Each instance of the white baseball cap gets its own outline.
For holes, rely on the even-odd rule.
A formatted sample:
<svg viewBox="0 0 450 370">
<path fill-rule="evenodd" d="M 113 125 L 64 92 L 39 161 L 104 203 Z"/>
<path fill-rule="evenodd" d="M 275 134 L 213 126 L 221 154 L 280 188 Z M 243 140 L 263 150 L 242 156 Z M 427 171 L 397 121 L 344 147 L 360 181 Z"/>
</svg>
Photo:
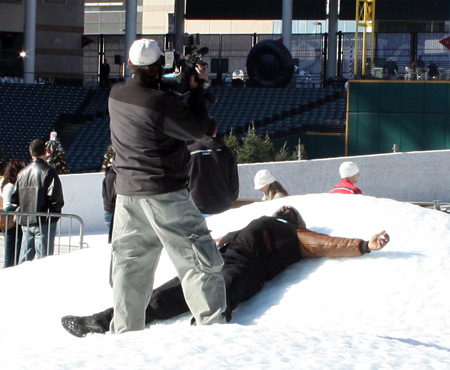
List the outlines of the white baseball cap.
<svg viewBox="0 0 450 370">
<path fill-rule="evenodd" d="M 152 39 L 139 39 L 134 41 L 129 50 L 129 60 L 131 64 L 138 66 L 145 66 L 153 64 L 159 60 L 161 56 L 164 56 L 164 54 L 160 49 L 157 42 Z"/>
<path fill-rule="evenodd" d="M 264 169 L 257 172 L 254 179 L 254 188 L 255 190 L 259 190 L 275 181 L 275 179 L 272 174 L 268 170 Z"/>
<path fill-rule="evenodd" d="M 342 163 L 339 168 L 339 172 L 342 179 L 351 177 L 358 173 L 359 173 L 359 169 L 355 163 L 348 161 Z"/>
</svg>

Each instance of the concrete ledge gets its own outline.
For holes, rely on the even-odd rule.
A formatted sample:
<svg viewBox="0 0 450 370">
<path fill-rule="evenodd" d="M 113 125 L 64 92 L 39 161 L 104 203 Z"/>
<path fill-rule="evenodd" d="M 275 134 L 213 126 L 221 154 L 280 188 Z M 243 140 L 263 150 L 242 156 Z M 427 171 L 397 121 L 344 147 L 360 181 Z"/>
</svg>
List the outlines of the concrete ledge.
<svg viewBox="0 0 450 370">
<path fill-rule="evenodd" d="M 283 184 L 291 195 L 297 195 L 328 192 L 336 184 L 340 181 L 338 170 L 340 163 L 347 160 L 354 161 L 360 169 L 361 177 L 358 185 L 366 195 L 410 202 L 431 202 L 438 200 L 442 203 L 450 203 L 450 150 L 397 153 L 312 160 L 250 164 L 239 165 L 240 189 L 239 199 L 234 206 L 240 206 L 261 200 L 261 193 L 253 189 L 253 178 L 257 171 L 264 168 L 269 169 L 278 181 Z M 87 174 L 60 175 L 66 203 L 62 213 L 77 214 L 84 220 L 86 233 L 107 232 L 103 218 L 102 189 L 102 181 L 105 173 L 91 173 Z"/>
<path fill-rule="evenodd" d="M 361 175 L 358 187 L 362 190 L 363 194 L 378 197 L 389 198 L 400 201 L 417 202 L 432 202 L 436 200 L 443 202 L 450 202 L 450 150 L 443 150 L 439 151 L 413 152 L 383 154 L 298 161 L 261 163 L 239 165 L 240 191 L 239 198 L 261 198 L 261 193 L 253 189 L 253 178 L 258 170 L 265 168 L 271 171 L 274 176 L 287 190 L 292 195 L 329 192 L 340 180 L 338 169 L 340 164 L 345 161 L 353 161 L 358 165 Z"/>
</svg>

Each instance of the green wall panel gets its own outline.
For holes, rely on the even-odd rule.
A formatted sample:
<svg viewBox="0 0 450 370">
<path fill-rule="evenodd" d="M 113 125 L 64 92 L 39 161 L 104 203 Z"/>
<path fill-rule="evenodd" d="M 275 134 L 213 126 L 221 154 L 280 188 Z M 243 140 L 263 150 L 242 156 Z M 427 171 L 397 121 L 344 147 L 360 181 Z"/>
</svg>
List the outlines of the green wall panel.
<svg viewBox="0 0 450 370">
<path fill-rule="evenodd" d="M 401 136 L 400 151 L 417 151 L 422 150 L 423 138 L 423 126 L 424 118 L 423 114 L 406 114 L 406 113 L 402 115 L 401 126 Z"/>
<path fill-rule="evenodd" d="M 365 81 L 350 81 L 349 98 L 352 108 L 348 116 L 347 140 L 346 144 L 349 155 L 391 152 L 393 144 L 397 144 L 400 151 L 434 150 L 450 148 L 450 81 Z M 354 92 L 357 96 L 352 96 Z"/>
<path fill-rule="evenodd" d="M 424 85 L 424 96 L 425 100 L 424 105 L 424 112 L 431 113 L 445 113 L 447 110 L 447 84 L 430 82 Z"/>
<path fill-rule="evenodd" d="M 379 113 L 360 113 L 358 119 L 357 146 L 357 150 L 358 154 L 367 154 L 378 153 L 378 144 L 379 122 Z"/>
<path fill-rule="evenodd" d="M 322 158 L 326 158 L 340 156 L 345 156 L 345 134 L 339 133 L 327 133 L 307 132 L 301 134 L 301 140 L 305 147 L 307 153 L 308 159 Z"/>
<path fill-rule="evenodd" d="M 402 82 L 402 94 L 400 98 L 401 104 L 401 111 L 407 113 L 411 112 L 418 113 L 423 113 L 425 104 L 424 105 L 425 97 L 425 82 L 419 82 L 415 83 L 413 82 Z M 397 99 L 397 97 L 393 96 L 392 99 Z"/>
<path fill-rule="evenodd" d="M 345 155 L 345 133 L 327 133 L 305 132 L 300 134 L 272 140 L 275 150 L 279 151 L 286 142 L 289 151 L 292 153 L 298 144 L 298 140 L 300 139 L 306 150 L 307 159 L 338 157 Z"/>
<path fill-rule="evenodd" d="M 402 83 L 391 83 L 387 82 L 385 83 L 379 83 L 380 87 L 380 112 L 399 112 L 401 109 L 401 102 L 400 98 L 402 94 Z"/>
<path fill-rule="evenodd" d="M 358 112 L 358 104 L 359 92 L 361 83 L 357 82 L 352 82 L 349 86 L 348 92 L 349 92 L 348 98 L 349 100 L 349 104 L 348 104 L 350 113 L 351 112 Z"/>
<path fill-rule="evenodd" d="M 450 83 L 446 83 L 446 89 L 447 91 L 445 100 L 446 112 L 446 113 L 450 113 Z"/>
<path fill-rule="evenodd" d="M 348 154 L 351 155 L 355 155 L 357 154 L 358 132 L 358 113 L 349 113 L 348 116 L 347 131 L 348 129 L 348 139 L 347 143 L 348 147 L 347 146 Z"/>
<path fill-rule="evenodd" d="M 446 116 L 446 124 L 445 141 L 445 149 L 450 149 L 450 116 L 448 113 Z"/>
<path fill-rule="evenodd" d="M 358 107 L 358 111 L 363 112 L 379 112 L 380 94 L 380 84 L 366 83 L 361 83 L 359 88 Z"/>
<path fill-rule="evenodd" d="M 383 153 L 392 152 L 393 145 L 396 144 L 399 148 L 401 140 L 402 114 L 397 113 L 380 113 L 379 124 L 379 152 Z"/>
<path fill-rule="evenodd" d="M 447 118 L 446 114 L 436 114 L 434 115 L 426 115 L 424 118 L 426 117 L 423 124 L 423 139 L 422 150 L 430 150 L 445 149 Z"/>
</svg>

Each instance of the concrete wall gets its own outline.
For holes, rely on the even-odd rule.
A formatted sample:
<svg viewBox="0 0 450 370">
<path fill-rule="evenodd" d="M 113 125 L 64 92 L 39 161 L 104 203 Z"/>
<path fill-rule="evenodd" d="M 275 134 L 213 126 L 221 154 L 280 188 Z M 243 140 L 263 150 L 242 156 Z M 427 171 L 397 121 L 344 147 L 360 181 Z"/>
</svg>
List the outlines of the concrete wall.
<svg viewBox="0 0 450 370">
<path fill-rule="evenodd" d="M 83 219 L 85 226 L 85 233 L 100 232 L 106 232 L 106 226 L 104 222 L 104 215 L 102 199 L 102 181 L 104 177 L 104 173 L 91 173 L 87 174 L 60 175 L 60 178 L 62 183 L 65 202 L 65 205 L 62 211 L 65 214 L 74 214 L 79 216 Z"/>
<path fill-rule="evenodd" d="M 84 2 L 75 0 L 67 0 L 64 5 L 38 2 L 37 14 L 36 35 L 36 74 L 41 77 L 72 79 L 77 79 L 81 82 L 83 78 L 83 52 L 81 48 L 81 39 L 84 32 Z"/>
<path fill-rule="evenodd" d="M 21 2 L 16 2 L 18 3 L 4 4 L 6 3 L 0 4 L 0 31 L 15 32 L 23 32 L 24 22 L 24 4 Z"/>
<path fill-rule="evenodd" d="M 341 163 L 345 161 L 352 161 L 358 165 L 361 175 L 358 185 L 364 195 L 389 198 L 401 201 L 419 202 L 430 202 L 434 200 L 440 200 L 444 202 L 450 202 L 450 150 L 442 150 L 438 151 L 412 152 L 382 154 L 363 156 L 358 156 L 277 163 L 248 164 L 239 166 L 240 188 L 240 198 L 261 198 L 261 193 L 254 190 L 252 184 L 253 178 L 257 171 L 264 168 L 269 169 L 277 180 L 293 195 L 327 192 L 340 181 L 338 169 Z"/>
<path fill-rule="evenodd" d="M 81 39 L 84 32 L 84 1 L 68 0 L 60 3 L 56 3 L 38 1 L 36 13 L 36 48 L 35 71 L 35 77 L 74 79 L 82 81 L 83 75 L 83 51 L 81 47 Z M 19 1 L 15 4 L 0 4 L 0 31 L 19 32 L 24 32 L 25 1 Z"/>
<path fill-rule="evenodd" d="M 239 165 L 240 187 L 240 198 L 250 198 L 261 199 L 261 193 L 253 189 L 253 178 L 257 171 L 264 168 L 269 169 L 278 181 L 283 184 L 291 195 L 328 192 L 332 187 L 340 181 L 338 170 L 339 166 L 343 161 L 350 160 L 356 163 L 360 169 L 361 174 L 359 186 L 365 195 L 394 199 L 400 201 L 423 202 L 430 202 L 437 199 L 443 202 L 450 202 L 450 150 L 437 151 L 398 153 L 312 160 Z M 61 175 L 66 205 L 63 209 L 63 213 L 79 215 L 84 221 L 86 232 L 106 232 L 106 228 L 103 218 L 103 208 L 101 192 L 104 173 Z"/>
</svg>

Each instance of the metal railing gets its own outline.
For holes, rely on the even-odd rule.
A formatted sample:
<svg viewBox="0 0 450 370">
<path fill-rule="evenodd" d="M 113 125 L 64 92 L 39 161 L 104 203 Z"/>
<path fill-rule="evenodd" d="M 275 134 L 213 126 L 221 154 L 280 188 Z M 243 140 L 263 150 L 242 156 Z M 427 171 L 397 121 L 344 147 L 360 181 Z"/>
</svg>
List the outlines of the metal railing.
<svg viewBox="0 0 450 370">
<path fill-rule="evenodd" d="M 4 220 L 6 226 L 11 216 L 16 220 L 15 225 L 8 230 L 4 230 L 0 231 L 3 236 L 3 246 L 5 247 L 0 249 L 0 260 L 2 268 L 6 252 L 6 248 L 14 247 L 14 253 L 13 266 L 18 263 L 21 247 L 21 242 L 26 235 L 22 235 L 22 226 L 27 228 L 34 227 L 39 228 L 39 234 L 45 234 L 49 235 L 52 223 L 56 223 L 55 235 L 53 248 L 51 248 L 51 240 L 47 237 L 46 250 L 46 255 L 51 255 L 68 253 L 74 250 L 78 250 L 89 246 L 83 241 L 84 235 L 84 221 L 78 215 L 40 212 L 8 212 L 0 210 L 0 215 Z M 14 241 L 13 245 L 7 245 L 7 241 L 8 237 L 13 237 Z M 30 218 L 37 218 L 37 223 L 30 224 Z M 26 218 L 26 222 L 22 222 L 24 225 L 19 224 L 18 220 Z M 49 253 L 50 249 L 54 249 Z"/>
<path fill-rule="evenodd" d="M 424 208 L 432 209 L 440 211 L 447 213 L 450 213 L 450 203 L 444 202 L 439 201 L 441 200 L 435 200 L 431 202 L 411 202 L 412 204 L 420 206 Z"/>
<path fill-rule="evenodd" d="M 442 79 L 450 80 L 450 55 L 447 49 L 438 42 L 449 35 L 445 33 L 438 33 L 434 32 L 422 33 L 411 32 L 407 33 L 376 33 L 375 38 L 373 67 L 381 67 L 392 56 L 398 65 L 398 77 L 403 77 L 408 74 L 406 69 L 418 56 L 422 56 L 427 68 L 431 60 L 435 62 L 442 71 Z M 209 53 L 202 59 L 212 67 L 209 72 L 213 77 L 218 67 L 223 68 L 223 76 L 231 75 L 234 70 L 241 69 L 245 74 L 246 63 L 249 51 L 257 42 L 268 39 L 279 40 L 282 34 L 200 34 L 201 46 L 209 47 Z M 291 54 L 297 67 L 310 79 L 309 83 L 319 86 L 325 82 L 327 62 L 327 45 L 329 34 L 292 34 Z M 110 78 L 123 78 L 123 72 L 125 56 L 124 35 L 120 35 L 86 35 L 95 42 L 83 47 L 83 70 L 86 84 L 98 83 L 100 62 L 99 43 L 103 46 L 104 55 L 109 61 L 111 68 Z M 359 39 L 358 51 L 354 51 L 355 43 L 355 32 L 338 32 L 338 38 L 337 75 L 350 79 L 360 75 L 361 65 L 355 72 L 353 62 L 357 52 L 359 61 L 363 54 L 369 55 L 372 47 L 370 37 L 366 45 L 367 50 L 363 51 L 363 39 Z M 167 42 L 164 35 L 156 35 L 146 34 L 141 36 L 156 39 L 162 48 Z"/>
</svg>

